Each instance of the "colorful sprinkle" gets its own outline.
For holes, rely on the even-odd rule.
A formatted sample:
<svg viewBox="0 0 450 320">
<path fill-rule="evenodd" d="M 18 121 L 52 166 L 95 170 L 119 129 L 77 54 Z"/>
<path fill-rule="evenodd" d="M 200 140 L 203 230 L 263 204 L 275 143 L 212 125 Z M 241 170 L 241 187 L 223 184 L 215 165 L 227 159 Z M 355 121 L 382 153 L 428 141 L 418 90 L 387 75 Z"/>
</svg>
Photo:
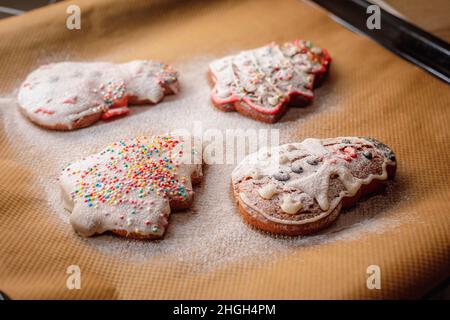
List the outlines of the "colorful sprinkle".
<svg viewBox="0 0 450 320">
<path fill-rule="evenodd" d="M 160 136 L 150 140 L 139 138 L 131 142 L 123 140 L 113 144 L 100 153 L 100 156 L 109 155 L 108 160 L 105 164 L 95 164 L 82 171 L 66 169 L 72 175 L 79 175 L 78 188 L 72 194 L 73 199 L 82 199 L 90 207 L 100 204 L 115 205 L 119 203 L 130 204 L 134 209 L 129 213 L 133 215 L 137 214 L 137 210 L 144 205 L 144 199 L 155 194 L 167 199 L 174 199 L 183 201 L 189 197 L 188 192 L 183 184 L 187 181 L 185 176 L 179 179 L 175 171 L 179 161 L 180 153 L 172 151 L 175 146 L 179 145 L 180 140 L 172 136 Z M 154 156 L 166 152 L 166 156 Z"/>
</svg>

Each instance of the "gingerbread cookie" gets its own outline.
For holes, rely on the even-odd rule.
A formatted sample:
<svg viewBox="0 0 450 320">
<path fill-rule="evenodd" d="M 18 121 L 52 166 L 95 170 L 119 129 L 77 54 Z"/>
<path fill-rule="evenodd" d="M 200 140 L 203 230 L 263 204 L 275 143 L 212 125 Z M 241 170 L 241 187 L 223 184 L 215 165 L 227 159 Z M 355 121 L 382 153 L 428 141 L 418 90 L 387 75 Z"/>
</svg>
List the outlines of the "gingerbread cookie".
<svg viewBox="0 0 450 320">
<path fill-rule="evenodd" d="M 326 50 L 313 46 L 311 41 L 297 40 L 279 46 L 275 43 L 259 48 L 242 52 L 237 55 L 229 56 L 215 61 L 210 64 L 210 76 L 214 84 L 211 97 L 214 105 L 224 111 L 237 111 L 245 115 L 260 121 L 271 123 L 277 122 L 290 106 L 305 106 L 313 100 L 313 89 L 321 84 L 328 73 L 331 61 L 329 54 Z"/>
<path fill-rule="evenodd" d="M 337 218 L 341 210 L 355 204 L 360 196 L 379 191 L 387 180 L 394 177 L 396 169 L 396 161 L 394 153 L 385 145 L 371 138 L 347 137 L 346 138 L 316 139 L 307 139 L 300 143 L 292 143 L 260 151 L 246 157 L 235 169 L 232 174 L 232 188 L 241 213 L 249 224 L 268 232 L 289 235 L 297 235 L 310 234 L 328 226 Z"/>
<path fill-rule="evenodd" d="M 178 93 L 177 73 L 168 65 L 153 61 L 132 61 L 127 63 L 117 64 L 102 62 L 66 62 L 44 65 L 29 74 L 21 86 L 18 96 L 20 109 L 25 116 L 33 122 L 45 128 L 59 130 L 72 130 L 88 126 L 101 119 L 107 119 L 128 114 L 128 104 L 155 104 L 162 100 L 165 95 Z"/>
<path fill-rule="evenodd" d="M 73 163 L 64 169 L 60 177 L 65 208 L 71 211 L 70 222 L 77 233 L 86 237 L 110 231 L 121 236 L 133 238 L 155 239 L 163 236 L 168 223 L 169 214 L 173 211 L 187 208 L 192 204 L 193 196 L 192 184 L 198 183 L 202 175 L 201 166 L 201 150 L 198 150 L 198 143 L 179 136 L 166 135 L 122 140 L 110 145 L 100 152 Z"/>
</svg>

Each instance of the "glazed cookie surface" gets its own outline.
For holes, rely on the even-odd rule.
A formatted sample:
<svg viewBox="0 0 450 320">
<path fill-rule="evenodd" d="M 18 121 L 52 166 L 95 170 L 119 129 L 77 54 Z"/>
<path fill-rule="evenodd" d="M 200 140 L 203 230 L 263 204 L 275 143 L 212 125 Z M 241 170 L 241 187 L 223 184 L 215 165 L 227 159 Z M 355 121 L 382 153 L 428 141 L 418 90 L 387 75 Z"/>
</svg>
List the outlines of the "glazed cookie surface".
<svg viewBox="0 0 450 320">
<path fill-rule="evenodd" d="M 75 231 L 82 236 L 91 236 L 109 231 L 122 236 L 133 238 L 155 239 L 163 237 L 171 211 L 185 209 L 192 204 L 194 194 L 192 184 L 198 183 L 202 175 L 201 164 L 201 151 L 195 141 L 180 136 L 164 135 L 121 140 L 110 145 L 100 152 L 82 159 L 71 164 L 64 169 L 60 177 L 63 199 L 65 208 L 71 212 L 70 221 Z"/>
<path fill-rule="evenodd" d="M 177 73 L 168 65 L 153 61 L 132 61 L 127 63 L 118 64 L 103 62 L 63 62 L 44 65 L 29 74 L 21 86 L 18 95 L 19 108 L 27 118 L 38 125 L 49 129 L 60 130 L 72 130 L 88 126 L 101 119 L 107 119 L 128 114 L 129 110 L 127 106 L 131 104 L 155 104 L 162 100 L 165 95 L 178 93 Z"/>
<path fill-rule="evenodd" d="M 239 209 L 246 222 L 267 232 L 290 235 L 300 235 L 314 233 L 330 225 L 338 216 L 342 208 L 351 207 L 361 196 L 379 191 L 387 180 L 394 177 L 396 169 L 396 161 L 394 153 L 385 145 L 371 138 L 353 137 L 342 137 L 326 139 L 307 139 L 300 143 L 292 143 L 261 150 L 246 157 L 232 172 L 232 187 Z"/>
<path fill-rule="evenodd" d="M 210 76 L 214 84 L 211 96 L 213 104 L 218 108 L 224 111 L 237 111 L 242 114 L 260 121 L 271 123 L 278 121 L 287 110 L 288 106 L 304 106 L 310 103 L 314 98 L 313 89 L 321 84 L 326 76 L 330 67 L 331 59 L 326 50 L 313 46 L 310 41 L 298 40 L 292 42 L 288 42 L 280 46 L 274 43 L 255 49 L 242 52 L 236 55 L 229 56 L 213 61 L 210 65 Z"/>
</svg>

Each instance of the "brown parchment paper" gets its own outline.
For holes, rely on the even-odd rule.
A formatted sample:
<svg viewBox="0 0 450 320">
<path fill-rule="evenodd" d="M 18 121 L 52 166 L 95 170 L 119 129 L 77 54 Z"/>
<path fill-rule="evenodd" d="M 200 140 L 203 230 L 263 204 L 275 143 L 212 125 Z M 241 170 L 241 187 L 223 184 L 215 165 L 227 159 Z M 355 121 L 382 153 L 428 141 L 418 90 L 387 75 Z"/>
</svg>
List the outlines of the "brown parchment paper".
<svg viewBox="0 0 450 320">
<path fill-rule="evenodd" d="M 8 95 L 17 87 L 29 71 L 42 62 L 50 62 L 56 56 L 85 61 L 107 56 L 110 61 L 126 61 L 132 59 L 156 59 L 175 64 L 206 54 L 221 55 L 237 48 L 248 49 L 274 41 L 281 42 L 300 38 L 309 39 L 328 49 L 334 59 L 331 74 L 326 85 L 339 100 L 334 113 L 323 113 L 302 124 L 301 131 L 315 136 L 363 135 L 376 137 L 391 146 L 398 156 L 398 171 L 394 193 L 399 196 L 399 204 L 388 213 L 394 217 L 406 212 L 413 218 L 396 228 L 382 233 L 371 233 L 359 240 L 303 246 L 282 257 L 252 265 L 243 260 L 201 272 L 191 272 L 185 264 L 167 261 L 157 267 L 151 259 L 138 263 L 122 261 L 75 242 L 70 227 L 58 228 L 50 222 L 51 209 L 47 205 L 45 194 L 36 183 L 40 168 L 27 169 L 18 159 L 18 151 L 22 147 L 5 138 L 4 126 L 0 127 L 0 289 L 13 298 L 110 299 L 144 298 L 153 299 L 182 298 L 192 299 L 205 298 L 278 298 L 282 299 L 317 298 L 418 298 L 450 275 L 450 150 L 449 146 L 450 100 L 449 87 L 418 68 L 402 60 L 364 37 L 350 32 L 333 21 L 319 8 L 294 0 L 272 1 L 75 1 L 82 9 L 82 29 L 77 31 L 65 29 L 67 1 L 17 17 L 0 20 L 0 93 Z M 82 290 L 66 289 L 66 267 L 76 263 L 82 270 Z M 382 290 L 367 290 L 367 266 L 380 265 L 382 273 Z"/>
</svg>

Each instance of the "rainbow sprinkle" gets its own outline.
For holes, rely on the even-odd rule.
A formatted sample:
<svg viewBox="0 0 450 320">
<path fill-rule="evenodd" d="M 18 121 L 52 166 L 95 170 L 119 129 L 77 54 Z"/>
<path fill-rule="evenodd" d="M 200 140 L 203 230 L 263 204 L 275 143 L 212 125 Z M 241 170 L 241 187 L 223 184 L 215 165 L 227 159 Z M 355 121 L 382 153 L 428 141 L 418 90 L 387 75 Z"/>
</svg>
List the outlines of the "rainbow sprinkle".
<svg viewBox="0 0 450 320">
<path fill-rule="evenodd" d="M 110 82 L 108 83 L 105 89 L 104 85 L 101 85 L 100 88 L 102 90 L 103 99 L 104 103 L 108 106 L 114 105 L 116 102 L 124 97 L 126 91 L 126 87 L 123 81 L 118 82 L 120 83 Z"/>
<path fill-rule="evenodd" d="M 65 169 L 72 175 L 78 175 L 77 188 L 71 195 L 73 199 L 80 199 L 90 207 L 96 208 L 99 204 L 113 205 L 129 203 L 135 209 L 139 209 L 147 203 L 144 199 L 155 194 L 166 199 L 184 201 L 190 196 L 185 187 L 186 177 L 177 178 L 177 170 L 182 162 L 178 158 L 184 155 L 181 149 L 174 152 L 174 147 L 178 145 L 183 146 L 178 138 L 169 135 L 149 138 L 142 137 L 131 140 L 122 140 L 110 145 L 98 155 L 99 159 L 106 159 L 83 170 L 73 170 L 70 166 Z M 137 212 L 133 210 L 132 214 Z"/>
</svg>

